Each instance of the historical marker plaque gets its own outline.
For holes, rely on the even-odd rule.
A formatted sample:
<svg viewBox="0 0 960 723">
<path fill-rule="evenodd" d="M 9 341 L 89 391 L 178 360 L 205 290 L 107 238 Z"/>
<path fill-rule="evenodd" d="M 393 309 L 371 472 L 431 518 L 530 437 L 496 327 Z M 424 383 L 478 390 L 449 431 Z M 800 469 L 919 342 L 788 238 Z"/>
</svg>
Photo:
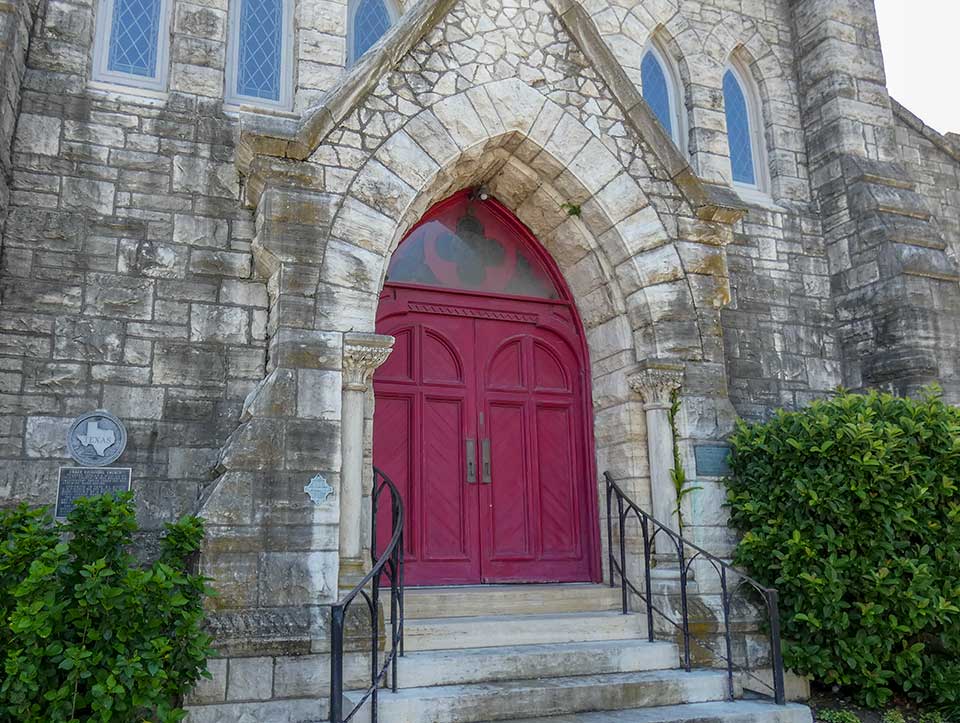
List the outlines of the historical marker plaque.
<svg viewBox="0 0 960 723">
<path fill-rule="evenodd" d="M 131 481 L 131 468 L 122 468 L 86 467 L 78 468 L 60 467 L 56 508 L 56 518 L 64 518 L 73 510 L 77 499 L 111 493 L 129 492 Z"/>
<path fill-rule="evenodd" d="M 127 444 L 127 432 L 121 421 L 113 415 L 103 410 L 98 410 L 83 415 L 76 419 L 69 429 L 67 437 L 67 448 L 70 455 L 77 463 L 85 467 L 105 466 L 115 462 L 122 454 Z"/>
<path fill-rule="evenodd" d="M 727 460 L 731 450 L 728 445 L 696 445 L 694 450 L 697 476 L 722 477 L 730 473 L 730 469 Z"/>
</svg>

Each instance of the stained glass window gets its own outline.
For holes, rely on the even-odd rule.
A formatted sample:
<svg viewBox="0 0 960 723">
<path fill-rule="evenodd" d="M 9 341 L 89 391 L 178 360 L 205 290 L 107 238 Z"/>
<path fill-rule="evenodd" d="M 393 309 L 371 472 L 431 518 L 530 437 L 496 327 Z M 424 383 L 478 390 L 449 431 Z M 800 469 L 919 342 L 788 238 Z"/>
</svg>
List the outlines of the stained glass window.
<svg viewBox="0 0 960 723">
<path fill-rule="evenodd" d="M 753 186 L 757 185 L 753 141 L 750 115 L 746 96 L 740 81 L 732 70 L 727 70 L 723 79 L 723 90 L 732 175 L 735 182 Z"/>
<path fill-rule="evenodd" d="M 352 33 L 352 54 L 353 60 L 357 60 L 385 34 L 392 24 L 392 17 L 385 0 L 358 0 L 353 16 Z"/>
<path fill-rule="evenodd" d="M 542 265 L 526 246 L 515 219 L 510 218 L 508 212 L 494 202 L 473 201 L 466 193 L 431 210 L 420 224 L 411 231 L 394 253 L 387 274 L 387 282 L 420 284 L 437 287 L 553 299 L 559 298 L 556 288 Z"/>
<path fill-rule="evenodd" d="M 281 98 L 283 38 L 283 0 L 242 0 L 239 20 L 235 95 L 279 102 Z"/>
<path fill-rule="evenodd" d="M 648 50 L 645 54 L 641 63 L 641 76 L 643 96 L 664 128 L 671 137 L 676 139 L 671 101 L 671 96 L 668 84 L 668 77 L 664 67 L 654 51 Z"/>
<path fill-rule="evenodd" d="M 161 0 L 115 0 L 110 28 L 109 52 L 107 66 L 108 71 L 147 78 L 155 78 L 157 74 L 157 65 L 161 8 Z"/>
</svg>

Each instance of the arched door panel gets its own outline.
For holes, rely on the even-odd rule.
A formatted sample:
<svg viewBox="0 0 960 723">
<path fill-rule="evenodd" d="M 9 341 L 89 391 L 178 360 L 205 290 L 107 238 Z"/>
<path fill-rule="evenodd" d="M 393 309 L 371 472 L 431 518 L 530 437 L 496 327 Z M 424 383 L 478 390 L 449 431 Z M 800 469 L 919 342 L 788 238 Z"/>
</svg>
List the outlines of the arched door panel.
<svg viewBox="0 0 960 723">
<path fill-rule="evenodd" d="M 403 361 L 392 368 L 387 362 L 375 376 L 374 461 L 397 485 L 405 504 L 405 560 L 407 580 L 410 584 L 441 584 L 480 579 L 479 544 L 477 529 L 478 507 L 476 485 L 467 485 L 467 452 L 465 439 L 476 438 L 474 417 L 475 393 L 472 376 L 473 331 L 449 317 L 414 314 L 394 317 L 378 330 L 388 334 L 398 333 L 405 341 Z M 383 519 L 380 545 L 385 544 L 390 521 Z"/>
<path fill-rule="evenodd" d="M 407 583 L 415 585 L 598 580 L 600 567 L 587 362 L 582 330 L 569 293 L 551 260 L 514 216 L 494 201 L 476 203 L 463 193 L 434 207 L 394 253 L 378 312 L 377 331 L 398 338 L 391 358 L 375 373 L 374 463 L 397 483 L 407 510 L 405 538 Z"/>
<path fill-rule="evenodd" d="M 482 438 L 490 438 L 491 484 L 480 488 L 480 519 L 483 578 L 498 581 L 577 581 L 590 579 L 590 528 L 584 481 L 586 468 L 580 364 L 571 347 L 549 329 L 526 325 L 518 342 L 514 323 L 491 321 L 477 337 L 477 359 L 484 372 L 479 393 L 482 409 L 479 431 Z M 498 376 L 504 367 L 497 363 L 506 348 L 521 350 L 522 386 L 507 387 Z"/>
</svg>

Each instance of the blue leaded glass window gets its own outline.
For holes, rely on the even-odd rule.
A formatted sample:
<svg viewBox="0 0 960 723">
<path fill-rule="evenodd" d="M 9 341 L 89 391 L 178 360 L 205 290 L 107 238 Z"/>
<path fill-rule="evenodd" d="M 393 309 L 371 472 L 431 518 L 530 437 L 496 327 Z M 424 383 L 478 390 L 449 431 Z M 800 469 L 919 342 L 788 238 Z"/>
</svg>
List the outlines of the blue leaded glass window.
<svg viewBox="0 0 960 723">
<path fill-rule="evenodd" d="M 262 99 L 277 102 L 281 100 L 283 41 L 283 0 L 242 0 L 239 18 L 236 81 L 235 92 L 237 96 Z"/>
<path fill-rule="evenodd" d="M 652 50 L 648 50 L 644 56 L 641 65 L 641 76 L 643 96 L 664 128 L 670 136 L 675 138 L 673 112 L 671 105 L 671 99 L 666 72 L 658 57 Z"/>
<path fill-rule="evenodd" d="M 161 5 L 161 0 L 115 0 L 110 28 L 109 52 L 107 66 L 108 71 L 147 78 L 157 78 L 157 67 Z"/>
<path fill-rule="evenodd" d="M 734 182 L 753 186 L 757 185 L 754 151 L 750 114 L 746 96 L 740 81 L 732 70 L 727 70 L 723 79 L 723 90 L 731 167 Z"/>
<path fill-rule="evenodd" d="M 384 0 L 359 0 L 353 15 L 352 37 L 353 59 L 358 59 L 383 36 L 392 25 L 392 16 Z"/>
</svg>

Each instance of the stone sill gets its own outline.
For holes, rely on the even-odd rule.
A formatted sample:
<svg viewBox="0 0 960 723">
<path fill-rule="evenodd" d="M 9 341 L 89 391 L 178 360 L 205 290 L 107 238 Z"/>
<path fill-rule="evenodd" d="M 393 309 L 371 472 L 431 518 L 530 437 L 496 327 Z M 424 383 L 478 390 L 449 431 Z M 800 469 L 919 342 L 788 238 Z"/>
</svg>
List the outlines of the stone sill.
<svg viewBox="0 0 960 723">
<path fill-rule="evenodd" d="M 166 105 L 169 96 L 168 92 L 136 87 L 101 81 L 90 81 L 87 85 L 89 90 L 108 99 L 123 102 L 130 102 L 158 106 Z"/>
</svg>

